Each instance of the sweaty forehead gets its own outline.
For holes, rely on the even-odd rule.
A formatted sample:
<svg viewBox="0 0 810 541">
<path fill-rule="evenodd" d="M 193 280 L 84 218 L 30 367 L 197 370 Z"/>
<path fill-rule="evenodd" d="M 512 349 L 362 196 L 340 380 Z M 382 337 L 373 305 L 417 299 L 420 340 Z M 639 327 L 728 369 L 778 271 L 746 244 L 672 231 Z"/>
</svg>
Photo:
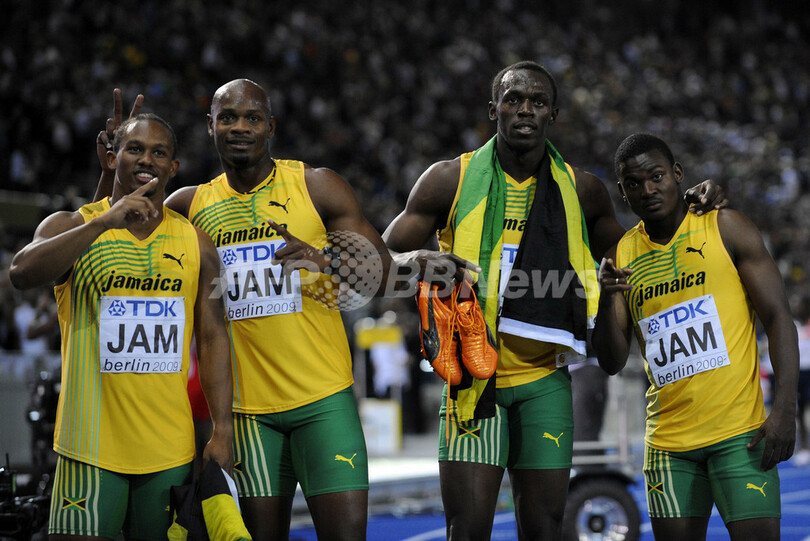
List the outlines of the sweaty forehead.
<svg viewBox="0 0 810 541">
<path fill-rule="evenodd" d="M 219 109 L 256 110 L 267 110 L 267 97 L 260 91 L 250 86 L 245 86 L 241 87 L 232 87 L 218 93 L 215 97 L 212 104 L 212 109 Z"/>
<path fill-rule="evenodd" d="M 501 80 L 501 86 L 504 93 L 509 90 L 517 87 L 532 88 L 539 87 L 546 91 L 550 91 L 550 85 L 548 79 L 542 73 L 532 70 L 511 70 L 504 74 Z"/>
<path fill-rule="evenodd" d="M 618 165 L 618 169 L 621 176 L 639 173 L 651 170 L 657 167 L 666 167 L 670 164 L 667 159 L 658 149 L 654 149 L 629 157 Z"/>
<path fill-rule="evenodd" d="M 147 138 L 165 140 L 166 144 L 171 144 L 171 135 L 167 129 L 159 122 L 151 120 L 137 120 L 126 126 L 122 134 L 122 140 L 137 139 L 145 139 Z"/>
</svg>

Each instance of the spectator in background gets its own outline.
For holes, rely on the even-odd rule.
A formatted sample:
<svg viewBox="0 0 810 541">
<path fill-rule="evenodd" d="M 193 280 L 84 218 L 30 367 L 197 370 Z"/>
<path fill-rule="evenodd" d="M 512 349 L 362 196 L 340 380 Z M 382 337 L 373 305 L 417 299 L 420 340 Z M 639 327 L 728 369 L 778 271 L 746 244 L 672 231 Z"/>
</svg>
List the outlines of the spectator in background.
<svg viewBox="0 0 810 541">
<path fill-rule="evenodd" d="M 19 349 L 19 336 L 14 316 L 18 302 L 12 285 L 9 279 L 7 266 L 0 271 L 0 350 L 12 351 Z"/>
<path fill-rule="evenodd" d="M 381 398 L 395 398 L 401 401 L 403 390 L 410 385 L 410 374 L 408 368 L 410 357 L 405 345 L 403 330 L 397 319 L 397 313 L 393 311 L 387 311 L 373 323 L 373 327 L 367 330 L 370 336 L 361 341 L 361 336 L 356 337 L 358 345 L 362 344 L 368 351 L 371 367 L 373 372 L 372 379 L 373 392 L 369 395 Z"/>
<path fill-rule="evenodd" d="M 34 358 L 58 348 L 58 339 L 59 335 L 58 318 L 55 299 L 51 290 L 44 288 L 37 288 L 24 291 L 22 297 L 23 301 L 17 305 L 14 311 L 14 318 L 20 343 L 20 351 Z"/>
</svg>

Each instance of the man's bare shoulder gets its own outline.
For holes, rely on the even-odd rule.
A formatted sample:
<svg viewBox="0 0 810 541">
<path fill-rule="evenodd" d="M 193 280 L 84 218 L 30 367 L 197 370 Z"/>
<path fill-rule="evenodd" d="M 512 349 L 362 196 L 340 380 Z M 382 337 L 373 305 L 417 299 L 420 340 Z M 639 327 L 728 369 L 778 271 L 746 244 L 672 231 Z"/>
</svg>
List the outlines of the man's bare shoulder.
<svg viewBox="0 0 810 541">
<path fill-rule="evenodd" d="M 459 185 L 461 166 L 460 157 L 455 159 L 436 162 L 425 171 L 416 182 L 411 192 L 408 203 L 409 207 L 413 203 L 449 209 Z"/>
<path fill-rule="evenodd" d="M 85 220 L 80 211 L 68 211 L 58 211 L 46 217 L 38 226 L 34 235 L 34 240 L 53 237 L 84 224 Z"/>
<path fill-rule="evenodd" d="M 716 210 L 717 216 L 717 224 L 720 235 L 728 251 L 732 254 L 732 259 L 738 253 L 754 246 L 764 243 L 762 236 L 758 228 L 748 216 L 741 212 L 733 209 L 724 208 Z"/>
<path fill-rule="evenodd" d="M 335 183 L 345 183 L 346 181 L 342 176 L 332 169 L 325 167 L 317 167 L 304 163 L 304 170 L 305 180 L 309 188 L 318 187 Z"/>
<path fill-rule="evenodd" d="M 165 200 L 164 205 L 174 211 L 188 218 L 190 207 L 197 190 L 198 186 L 186 186 L 175 191 Z"/>
<path fill-rule="evenodd" d="M 311 200 L 321 218 L 326 220 L 340 216 L 361 214 L 359 201 L 349 181 L 333 170 L 327 167 L 314 167 L 304 163 L 304 176 L 305 184 Z"/>
<path fill-rule="evenodd" d="M 580 188 L 586 191 L 595 189 L 604 185 L 602 179 L 593 173 L 576 166 L 569 164 L 574 172 L 577 189 L 579 192 Z"/>
</svg>

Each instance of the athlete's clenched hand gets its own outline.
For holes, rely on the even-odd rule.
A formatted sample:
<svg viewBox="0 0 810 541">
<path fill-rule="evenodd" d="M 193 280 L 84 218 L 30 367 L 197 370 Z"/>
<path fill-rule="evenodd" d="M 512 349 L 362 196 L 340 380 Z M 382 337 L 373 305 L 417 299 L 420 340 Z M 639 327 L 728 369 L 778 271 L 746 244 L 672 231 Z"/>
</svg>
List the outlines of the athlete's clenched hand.
<svg viewBox="0 0 810 541">
<path fill-rule="evenodd" d="M 213 460 L 232 477 L 233 474 L 234 457 L 233 452 L 233 443 L 232 438 L 218 435 L 216 429 L 211 438 L 205 447 L 203 453 L 203 464 L 207 463 L 209 460 Z"/>
<path fill-rule="evenodd" d="M 788 460 L 793 454 L 795 442 L 795 415 L 790 415 L 786 413 L 781 413 L 774 410 L 760 427 L 752 439 L 747 445 L 748 449 L 753 449 L 764 437 L 765 445 L 760 464 L 760 468 L 764 471 L 770 470 L 780 462 Z"/>
</svg>

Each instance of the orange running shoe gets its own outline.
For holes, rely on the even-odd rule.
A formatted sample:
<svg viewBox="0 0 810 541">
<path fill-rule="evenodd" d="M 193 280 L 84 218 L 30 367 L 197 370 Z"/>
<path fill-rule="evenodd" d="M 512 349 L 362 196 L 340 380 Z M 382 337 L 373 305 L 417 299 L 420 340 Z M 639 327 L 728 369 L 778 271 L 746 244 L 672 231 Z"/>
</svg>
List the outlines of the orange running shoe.
<svg viewBox="0 0 810 541">
<path fill-rule="evenodd" d="M 498 354 L 494 337 L 485 320 L 481 309 L 474 292 L 465 281 L 466 287 L 464 287 L 466 300 L 456 303 L 456 324 L 460 341 L 462 362 L 473 377 L 480 379 L 488 379 L 496 372 L 498 358 Z"/>
<path fill-rule="evenodd" d="M 455 326 L 455 313 L 451 306 L 452 300 L 455 296 L 455 288 L 452 296 L 445 301 L 439 298 L 437 285 L 432 285 L 420 280 L 417 296 L 417 302 L 420 314 L 420 334 L 422 354 L 431 364 L 435 372 L 443 379 L 451 385 L 458 385 L 461 381 L 462 373 L 458 358 L 457 342 L 454 336 Z"/>
</svg>

